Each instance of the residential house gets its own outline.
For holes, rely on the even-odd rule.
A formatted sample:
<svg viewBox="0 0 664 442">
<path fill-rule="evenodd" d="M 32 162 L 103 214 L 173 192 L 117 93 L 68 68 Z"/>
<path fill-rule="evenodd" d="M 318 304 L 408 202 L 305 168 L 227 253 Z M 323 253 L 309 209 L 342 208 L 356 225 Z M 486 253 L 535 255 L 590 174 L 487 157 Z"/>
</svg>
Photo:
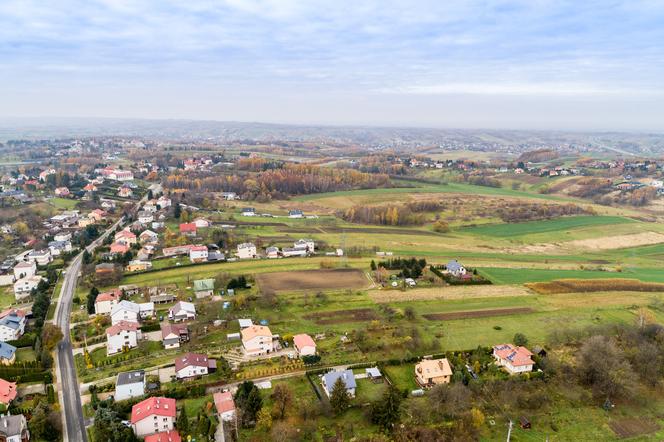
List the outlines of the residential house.
<svg viewBox="0 0 664 442">
<path fill-rule="evenodd" d="M 111 322 L 113 325 L 120 322 L 126 321 L 138 323 L 140 310 L 139 304 L 126 300 L 122 300 L 118 303 L 112 308 L 111 315 Z"/>
<path fill-rule="evenodd" d="M 114 235 L 114 241 L 118 243 L 122 243 L 129 246 L 137 243 L 137 237 L 129 228 L 125 228 L 119 232 Z"/>
<path fill-rule="evenodd" d="M 143 271 L 148 270 L 152 268 L 152 264 L 150 261 L 146 261 L 138 259 L 130 261 L 126 267 L 126 271 L 129 272 Z"/>
<path fill-rule="evenodd" d="M 187 320 L 192 320 L 196 318 L 196 312 L 195 307 L 193 303 L 183 301 L 179 301 L 170 309 L 168 315 L 169 319 L 175 322 L 179 322 Z"/>
<path fill-rule="evenodd" d="M 7 442 L 28 442 L 30 439 L 30 433 L 26 419 L 23 414 L 9 415 L 0 416 L 0 440 Z"/>
<path fill-rule="evenodd" d="M 96 185 L 93 183 L 87 183 L 83 188 L 84 191 L 89 192 L 95 192 L 98 190 Z"/>
<path fill-rule="evenodd" d="M 138 304 L 139 308 L 139 318 L 142 320 L 149 319 L 147 318 L 152 318 L 155 314 L 155 309 L 154 305 L 156 305 L 152 302 L 148 302 L 144 303 L 140 303 Z"/>
<path fill-rule="evenodd" d="M 0 364 L 5 365 L 12 365 L 15 361 L 15 353 L 17 348 L 5 342 L 0 342 Z"/>
<path fill-rule="evenodd" d="M 197 227 L 195 223 L 181 223 L 179 226 L 179 232 L 182 234 L 189 236 L 195 236 L 197 233 Z"/>
<path fill-rule="evenodd" d="M 63 231 L 55 234 L 53 238 L 54 241 L 71 241 L 72 237 L 72 236 L 71 232 Z"/>
<path fill-rule="evenodd" d="M 453 373 L 449 362 L 445 357 L 441 359 L 426 359 L 421 361 L 415 365 L 415 374 L 416 380 L 421 387 L 428 388 L 438 384 L 449 384 Z"/>
<path fill-rule="evenodd" d="M 126 244 L 124 243 L 116 242 L 110 245 L 110 254 L 113 255 L 122 255 L 129 251 L 130 247 Z"/>
<path fill-rule="evenodd" d="M 293 337 L 294 346 L 299 356 L 311 356 L 316 354 L 316 345 L 313 339 L 307 334 L 298 334 Z"/>
<path fill-rule="evenodd" d="M 225 200 L 230 201 L 238 199 L 238 195 L 234 192 L 222 192 L 222 198 Z"/>
<path fill-rule="evenodd" d="M 14 283 L 14 292 L 16 300 L 19 301 L 31 295 L 33 289 L 36 289 L 43 278 L 37 274 L 33 276 L 29 276 L 18 280 Z"/>
<path fill-rule="evenodd" d="M 266 248 L 266 257 L 270 259 L 280 258 L 279 257 L 279 248 L 277 247 L 272 246 Z"/>
<path fill-rule="evenodd" d="M 177 430 L 169 430 L 171 431 L 166 431 L 146 436 L 144 439 L 144 442 L 181 442 L 182 440 Z"/>
<path fill-rule="evenodd" d="M 52 256 L 58 256 L 63 253 L 67 253 L 72 251 L 72 245 L 70 241 L 52 241 L 48 243 L 49 250 Z"/>
<path fill-rule="evenodd" d="M 305 217 L 302 211 L 302 210 L 297 209 L 295 210 L 290 210 L 288 216 L 290 218 L 297 219 Z"/>
<path fill-rule="evenodd" d="M 294 243 L 294 248 L 297 249 L 303 249 L 310 253 L 314 253 L 315 251 L 315 242 L 311 239 L 300 239 Z"/>
<path fill-rule="evenodd" d="M 154 244 L 158 243 L 158 234 L 155 232 L 151 230 L 146 230 L 142 232 L 141 232 L 138 239 L 141 244 Z"/>
<path fill-rule="evenodd" d="M 217 392 L 213 394 L 213 399 L 218 416 L 220 420 L 225 421 L 233 421 L 235 417 L 235 407 L 233 395 L 229 390 L 225 392 Z"/>
<path fill-rule="evenodd" d="M 17 394 L 16 386 L 16 382 L 10 382 L 0 378 L 0 404 L 2 404 L 6 407 L 8 407 L 12 401 L 16 398 Z"/>
<path fill-rule="evenodd" d="M 49 249 L 43 249 L 41 250 L 34 250 L 30 252 L 27 256 L 28 260 L 35 262 L 39 266 L 47 266 L 53 259 L 51 253 Z"/>
<path fill-rule="evenodd" d="M 119 373 L 116 380 L 116 385 L 114 397 L 114 401 L 120 401 L 136 397 L 142 397 L 145 393 L 146 378 L 144 370 L 136 370 L 132 371 Z"/>
<path fill-rule="evenodd" d="M 162 197 L 158 198 L 157 203 L 160 208 L 163 209 L 170 207 L 172 203 L 170 198 L 169 198 L 165 196 L 160 196 Z"/>
<path fill-rule="evenodd" d="M 27 322 L 26 313 L 20 309 L 10 308 L 0 313 L 0 341 L 3 342 L 12 341 L 20 338 L 25 333 L 25 326 Z"/>
<path fill-rule="evenodd" d="M 194 290 L 196 298 L 201 299 L 213 295 L 214 291 L 214 279 L 205 279 L 201 280 L 194 280 Z"/>
<path fill-rule="evenodd" d="M 68 188 L 66 187 L 59 187 L 54 190 L 55 196 L 60 197 L 66 197 L 70 195 L 70 192 Z"/>
<path fill-rule="evenodd" d="M 137 219 L 140 224 L 146 225 L 154 220 L 153 214 L 151 212 L 145 211 L 139 211 L 137 215 Z"/>
<path fill-rule="evenodd" d="M 255 258 L 257 254 L 256 246 L 252 243 L 242 243 L 237 246 L 237 254 L 238 258 L 242 259 L 246 259 Z"/>
<path fill-rule="evenodd" d="M 126 186 L 120 186 L 117 191 L 117 195 L 122 198 L 131 198 L 133 195 L 133 191 L 130 187 Z"/>
<path fill-rule="evenodd" d="M 27 262 L 23 261 L 15 265 L 14 270 L 14 276 L 17 280 L 21 279 L 25 277 L 30 277 L 35 275 L 37 270 L 36 262 L 32 261 Z"/>
<path fill-rule="evenodd" d="M 107 355 L 112 355 L 121 352 L 125 349 L 129 349 L 137 347 L 138 343 L 142 336 L 140 328 L 137 322 L 121 321 L 115 323 L 110 327 L 106 329 L 107 347 Z"/>
<path fill-rule="evenodd" d="M 355 395 L 356 383 L 354 375 L 352 370 L 348 369 L 341 371 L 332 371 L 328 372 L 322 376 L 322 385 L 324 390 L 328 397 L 330 396 L 335 384 L 339 378 L 345 385 L 347 393 L 352 397 L 356 396 Z"/>
<path fill-rule="evenodd" d="M 515 346 L 511 344 L 501 344 L 493 347 L 493 355 L 496 361 L 496 364 L 503 367 L 511 374 L 516 374 L 528 372 L 531 372 L 535 363 L 532 359 L 533 353 L 526 348 L 521 346 Z"/>
<path fill-rule="evenodd" d="M 244 353 L 249 356 L 258 356 L 274 352 L 273 335 L 268 326 L 254 325 L 253 326 L 242 329 L 241 334 L 242 345 Z"/>
<path fill-rule="evenodd" d="M 208 250 L 206 246 L 202 245 L 194 245 L 189 250 L 189 258 L 192 263 L 197 263 L 206 262 L 208 258 Z"/>
<path fill-rule="evenodd" d="M 256 216 L 255 209 L 251 207 L 246 207 L 248 208 L 243 208 L 241 211 L 241 216 Z"/>
<path fill-rule="evenodd" d="M 167 324 L 161 323 L 161 329 L 162 343 L 165 349 L 179 348 L 181 343 L 189 342 L 189 330 L 185 324 Z"/>
<path fill-rule="evenodd" d="M 193 222 L 196 226 L 198 228 L 206 228 L 210 226 L 212 224 L 207 219 L 201 218 L 196 218 Z"/>
<path fill-rule="evenodd" d="M 189 249 L 193 246 L 191 245 L 184 245 L 180 246 L 176 246 L 164 248 L 163 247 L 162 252 L 163 256 L 167 257 L 171 257 L 181 255 L 185 255 L 189 254 Z"/>
<path fill-rule="evenodd" d="M 99 293 L 95 301 L 95 313 L 99 315 L 110 315 L 113 309 L 120 301 L 122 295 L 122 291 L 118 289 L 111 291 L 107 292 Z"/>
<path fill-rule="evenodd" d="M 136 436 L 141 437 L 162 432 L 167 432 L 173 430 L 175 424 L 177 412 L 175 399 L 160 397 L 151 397 L 136 404 L 132 407 L 131 420 L 132 428 Z"/>
<path fill-rule="evenodd" d="M 181 356 L 180 356 L 175 359 L 175 367 L 176 377 L 179 379 L 186 379 L 206 375 L 216 370 L 216 360 L 208 358 L 206 355 L 198 353 L 187 353 Z"/>
<path fill-rule="evenodd" d="M 456 277 L 460 277 L 465 276 L 467 272 L 464 266 L 463 266 L 456 260 L 450 260 L 447 264 L 446 266 L 447 272 Z"/>
<path fill-rule="evenodd" d="M 92 219 L 88 217 L 84 218 L 79 218 L 77 224 L 78 227 L 80 228 L 84 228 L 91 225 L 95 223 L 96 222 Z"/>
</svg>

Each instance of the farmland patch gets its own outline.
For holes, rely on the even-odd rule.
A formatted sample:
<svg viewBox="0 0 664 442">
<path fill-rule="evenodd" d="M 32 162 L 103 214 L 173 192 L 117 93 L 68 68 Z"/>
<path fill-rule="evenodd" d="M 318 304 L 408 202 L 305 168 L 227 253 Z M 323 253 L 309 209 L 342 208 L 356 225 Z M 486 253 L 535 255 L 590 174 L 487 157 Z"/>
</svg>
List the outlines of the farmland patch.
<svg viewBox="0 0 664 442">
<path fill-rule="evenodd" d="M 425 318 L 431 321 L 448 320 L 466 319 L 483 318 L 488 317 L 512 315 L 530 313 L 534 312 L 533 308 L 525 307 L 520 307 L 516 308 L 493 309 L 485 310 L 463 311 L 444 313 L 436 313 L 421 315 Z"/>
<path fill-rule="evenodd" d="M 319 270 L 308 270 L 285 272 L 277 272 L 260 274 L 256 276 L 256 281 L 262 289 L 275 291 L 298 290 L 335 289 L 352 288 L 350 289 L 362 288 L 368 286 L 369 282 L 364 273 L 357 269 L 332 269 L 328 270 L 323 269 Z"/>
<path fill-rule="evenodd" d="M 565 279 L 524 284 L 529 288 L 541 294 L 555 294 L 585 292 L 614 291 L 655 292 L 664 292 L 664 284 L 643 282 L 635 279 L 606 279 L 602 280 Z"/>
<path fill-rule="evenodd" d="M 640 435 L 652 433 L 659 430 L 660 426 L 657 422 L 651 419 L 643 418 L 625 418 L 613 420 L 608 424 L 612 430 L 620 439 L 631 438 Z"/>
<path fill-rule="evenodd" d="M 351 322 L 360 322 L 373 320 L 379 318 L 375 311 L 369 308 L 360 308 L 358 309 L 354 309 L 320 312 L 309 314 L 304 316 L 305 319 L 311 320 L 321 325 L 326 325 Z"/>
</svg>

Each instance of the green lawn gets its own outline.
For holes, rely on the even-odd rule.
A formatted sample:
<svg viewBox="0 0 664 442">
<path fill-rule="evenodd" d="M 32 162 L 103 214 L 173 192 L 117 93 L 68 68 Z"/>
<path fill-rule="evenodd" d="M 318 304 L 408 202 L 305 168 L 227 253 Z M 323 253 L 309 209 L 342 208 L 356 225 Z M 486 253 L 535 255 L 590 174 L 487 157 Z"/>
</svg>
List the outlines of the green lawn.
<svg viewBox="0 0 664 442">
<path fill-rule="evenodd" d="M 637 279 L 647 282 L 664 282 L 664 273 L 661 269 L 651 268 L 626 268 L 621 272 L 611 272 L 592 270 L 571 270 L 549 269 L 530 269 L 508 268 L 478 268 L 478 271 L 484 276 L 491 280 L 495 284 L 521 284 L 533 282 L 544 282 L 559 279 L 599 279 L 630 278 Z"/>
<path fill-rule="evenodd" d="M 0 308 L 4 309 L 11 304 L 15 302 L 15 298 L 12 286 L 5 286 L 0 288 Z"/>
<path fill-rule="evenodd" d="M 384 367 L 384 371 L 396 387 L 400 389 L 406 389 L 410 391 L 420 388 L 415 379 L 414 364 L 403 364 L 401 365 L 395 365 Z"/>
<path fill-rule="evenodd" d="M 56 197 L 49 200 L 49 202 L 54 206 L 59 209 L 68 210 L 74 209 L 78 203 L 78 200 Z"/>
<path fill-rule="evenodd" d="M 387 384 L 383 382 L 381 383 L 375 383 L 370 380 L 366 379 L 358 379 L 356 382 L 356 397 L 355 402 L 358 404 L 364 404 L 373 402 L 379 400 L 382 396 L 387 386 Z"/>
<path fill-rule="evenodd" d="M 576 228 L 617 224 L 633 223 L 637 221 L 628 218 L 616 216 L 571 216 L 548 220 L 517 223 L 512 223 L 485 225 L 474 227 L 470 227 L 462 229 L 463 232 L 484 236 L 504 238 L 543 233 L 557 232 Z"/>
<path fill-rule="evenodd" d="M 16 350 L 16 361 L 19 362 L 35 361 L 36 359 L 36 355 L 34 351 L 31 347 L 23 347 Z"/>
</svg>

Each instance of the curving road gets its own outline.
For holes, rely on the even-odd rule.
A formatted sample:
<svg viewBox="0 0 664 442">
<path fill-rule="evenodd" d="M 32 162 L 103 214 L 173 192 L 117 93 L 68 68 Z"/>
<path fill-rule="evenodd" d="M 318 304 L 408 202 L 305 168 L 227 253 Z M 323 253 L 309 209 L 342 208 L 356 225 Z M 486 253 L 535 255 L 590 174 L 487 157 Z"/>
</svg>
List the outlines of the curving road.
<svg viewBox="0 0 664 442">
<path fill-rule="evenodd" d="M 66 271 L 55 314 L 55 324 L 61 328 L 64 337 L 57 347 L 56 356 L 56 367 L 59 384 L 59 396 L 62 406 L 63 440 L 73 442 L 87 442 L 87 438 L 75 365 L 70 337 L 70 319 L 73 297 L 76 290 L 77 279 L 82 266 L 83 252 L 81 252 L 70 263 Z M 97 239 L 85 248 L 90 254 L 95 248 L 101 244 L 107 236 L 123 223 L 125 217 L 122 217 L 110 227 Z M 138 208 L 147 198 L 143 197 L 135 207 Z"/>
</svg>

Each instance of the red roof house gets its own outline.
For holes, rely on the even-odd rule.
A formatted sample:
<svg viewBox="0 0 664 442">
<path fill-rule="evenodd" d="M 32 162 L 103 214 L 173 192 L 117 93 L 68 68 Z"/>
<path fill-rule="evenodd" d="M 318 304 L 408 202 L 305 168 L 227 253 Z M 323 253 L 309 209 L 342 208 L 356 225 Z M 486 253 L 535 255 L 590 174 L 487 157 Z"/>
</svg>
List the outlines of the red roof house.
<svg viewBox="0 0 664 442">
<path fill-rule="evenodd" d="M 179 232 L 182 234 L 195 235 L 197 232 L 197 227 L 195 223 L 181 223 L 179 226 Z"/>
<path fill-rule="evenodd" d="M 171 431 L 161 432 L 156 434 L 150 435 L 145 437 L 144 442 L 181 442 L 181 438 L 177 430 L 169 430 Z"/>
<path fill-rule="evenodd" d="M 17 393 L 16 387 L 16 383 L 7 381 L 3 379 L 0 379 L 0 403 L 5 405 L 9 405 L 16 397 Z"/>
</svg>

